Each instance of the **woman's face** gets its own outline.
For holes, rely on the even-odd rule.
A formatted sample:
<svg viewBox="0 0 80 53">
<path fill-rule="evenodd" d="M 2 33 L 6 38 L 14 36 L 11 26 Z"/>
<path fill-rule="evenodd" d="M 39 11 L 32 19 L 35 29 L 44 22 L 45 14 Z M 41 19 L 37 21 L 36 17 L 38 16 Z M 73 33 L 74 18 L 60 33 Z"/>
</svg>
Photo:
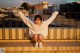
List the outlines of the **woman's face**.
<svg viewBox="0 0 80 53">
<path fill-rule="evenodd" d="M 37 17 L 35 21 L 36 24 L 41 24 L 41 22 L 40 18 Z"/>
</svg>

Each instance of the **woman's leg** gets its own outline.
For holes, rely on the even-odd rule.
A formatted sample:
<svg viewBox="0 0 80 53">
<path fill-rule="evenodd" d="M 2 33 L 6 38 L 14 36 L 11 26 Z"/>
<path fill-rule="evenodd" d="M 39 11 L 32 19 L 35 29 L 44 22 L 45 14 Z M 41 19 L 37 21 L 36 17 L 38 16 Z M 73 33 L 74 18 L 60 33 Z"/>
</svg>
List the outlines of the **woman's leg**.
<svg viewBox="0 0 80 53">
<path fill-rule="evenodd" d="M 32 36 L 32 40 L 36 42 L 38 41 L 38 36 L 39 35 L 35 34 Z"/>
<path fill-rule="evenodd" d="M 42 48 L 43 46 L 42 42 L 44 38 L 42 35 L 38 35 L 39 47 Z"/>
<path fill-rule="evenodd" d="M 44 38 L 43 35 L 39 34 L 38 37 L 38 41 L 41 42 L 42 42 Z"/>
<path fill-rule="evenodd" d="M 38 35 L 36 34 L 34 34 L 32 38 L 33 41 L 35 41 L 35 46 L 34 44 L 35 48 L 38 48 Z"/>
</svg>

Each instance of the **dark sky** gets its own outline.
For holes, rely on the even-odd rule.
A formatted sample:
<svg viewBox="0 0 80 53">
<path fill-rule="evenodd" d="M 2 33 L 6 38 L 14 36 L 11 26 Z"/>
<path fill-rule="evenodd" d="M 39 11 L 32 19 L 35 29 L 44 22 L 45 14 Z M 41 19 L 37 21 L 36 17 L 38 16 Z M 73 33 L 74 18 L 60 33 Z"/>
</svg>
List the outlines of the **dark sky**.
<svg viewBox="0 0 80 53">
<path fill-rule="evenodd" d="M 31 4 L 35 4 L 40 3 L 44 1 L 50 2 L 48 3 L 52 5 L 53 4 L 57 4 L 66 3 L 66 0 L 0 0 L 0 7 L 11 7 L 16 6 L 20 6 L 22 2 L 27 2 Z"/>
</svg>

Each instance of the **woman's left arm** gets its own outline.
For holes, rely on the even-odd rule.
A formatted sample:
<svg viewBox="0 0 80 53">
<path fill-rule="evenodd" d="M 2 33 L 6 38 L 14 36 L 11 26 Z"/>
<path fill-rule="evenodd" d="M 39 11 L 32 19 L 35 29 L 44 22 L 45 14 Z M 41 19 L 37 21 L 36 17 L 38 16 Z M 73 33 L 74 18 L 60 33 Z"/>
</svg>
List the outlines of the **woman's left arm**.
<svg viewBox="0 0 80 53">
<path fill-rule="evenodd" d="M 56 12 L 52 13 L 52 16 L 50 18 L 43 22 L 43 23 L 48 25 L 55 19 L 58 14 L 58 11 L 54 11 Z"/>
</svg>

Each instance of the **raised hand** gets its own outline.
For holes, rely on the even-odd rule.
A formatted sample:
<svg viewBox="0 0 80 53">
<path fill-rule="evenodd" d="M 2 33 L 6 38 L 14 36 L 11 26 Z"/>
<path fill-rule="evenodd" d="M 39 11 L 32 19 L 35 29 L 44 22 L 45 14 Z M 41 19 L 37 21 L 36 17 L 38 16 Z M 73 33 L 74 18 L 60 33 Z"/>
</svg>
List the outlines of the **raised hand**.
<svg viewBox="0 0 80 53">
<path fill-rule="evenodd" d="M 13 10 L 13 12 L 15 16 L 19 16 L 19 10 Z"/>
</svg>

